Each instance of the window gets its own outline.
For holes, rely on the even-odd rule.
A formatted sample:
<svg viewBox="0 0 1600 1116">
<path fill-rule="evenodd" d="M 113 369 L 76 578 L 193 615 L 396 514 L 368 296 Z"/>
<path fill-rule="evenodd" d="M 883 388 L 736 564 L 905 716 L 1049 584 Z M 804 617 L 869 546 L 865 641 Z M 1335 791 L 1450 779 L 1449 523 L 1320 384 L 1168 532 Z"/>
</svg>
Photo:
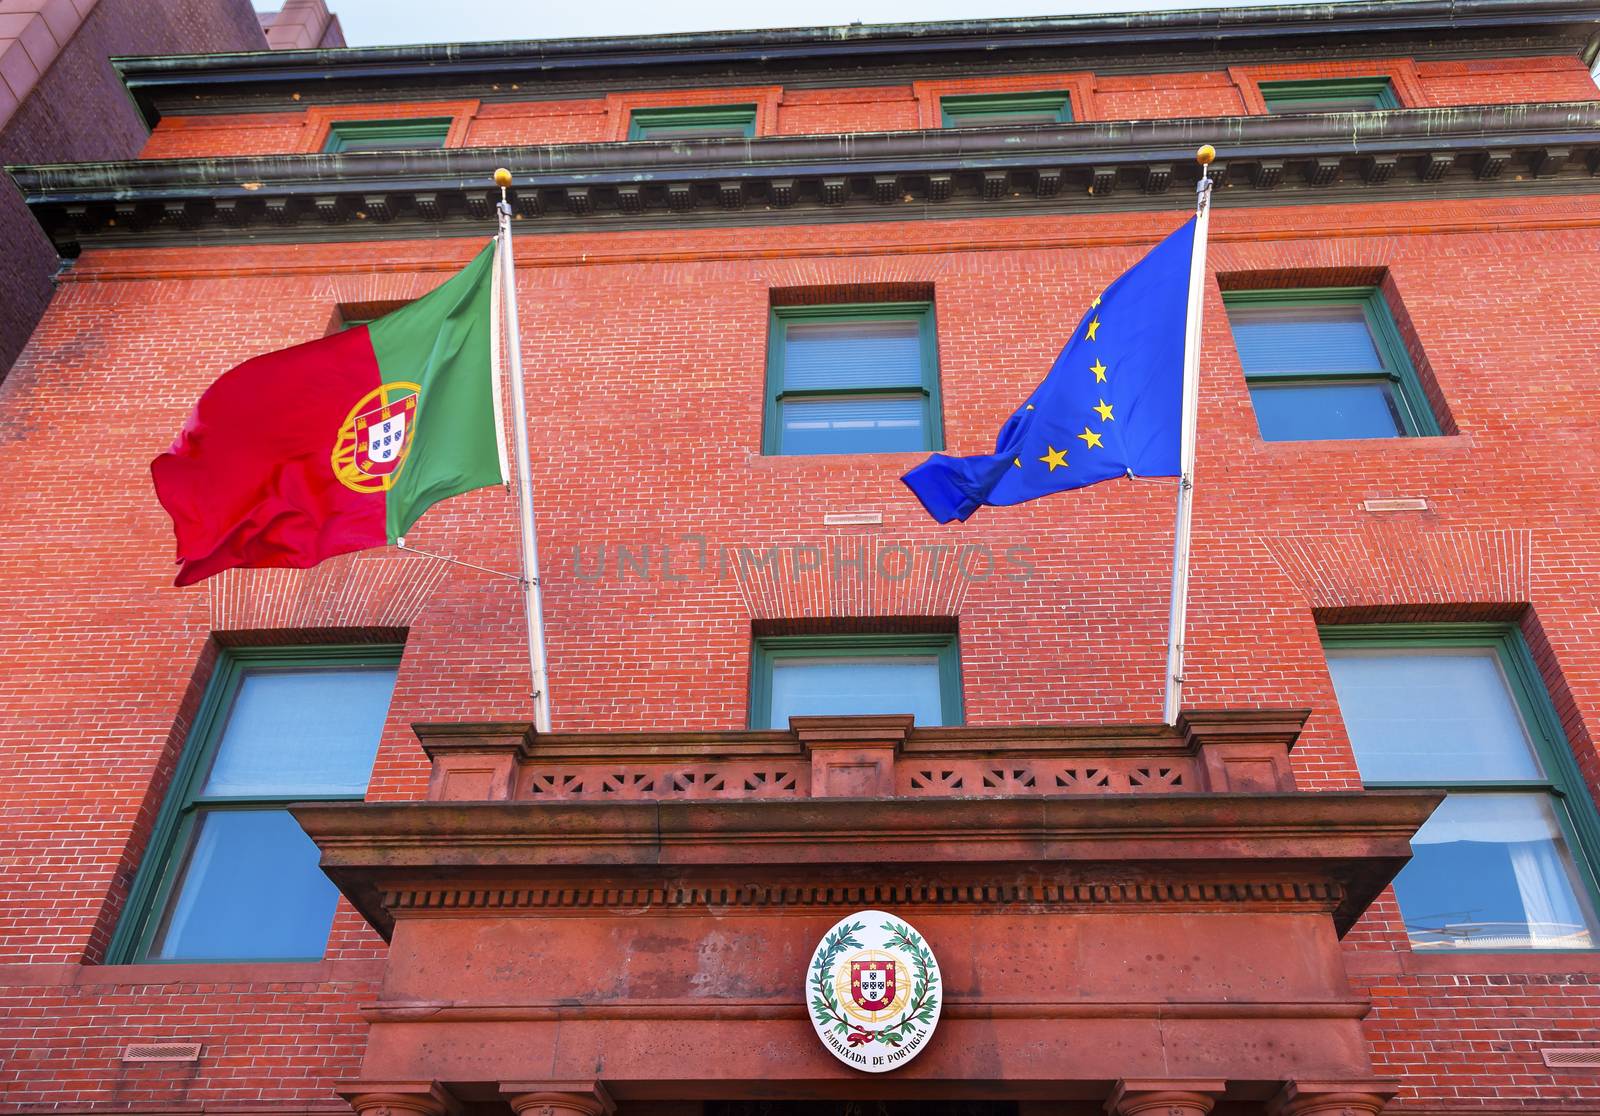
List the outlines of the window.
<svg viewBox="0 0 1600 1116">
<path fill-rule="evenodd" d="M 1268 112 L 1276 114 L 1367 111 L 1400 108 L 1389 77 L 1361 77 L 1345 79 L 1261 82 L 1260 90 Z"/>
<path fill-rule="evenodd" d="M 356 121 L 331 123 L 323 152 L 363 152 L 417 149 L 439 149 L 445 146 L 451 123 L 450 118 Z"/>
<path fill-rule="evenodd" d="M 361 799 L 365 794 L 399 664 L 397 649 L 358 648 L 264 649 L 229 652 L 219 663 L 183 755 L 111 953 L 116 960 L 131 961 L 316 959 L 322 957 L 339 893 L 318 867 L 319 852 L 285 808 L 291 801 Z"/>
<path fill-rule="evenodd" d="M 1592 872 L 1597 819 L 1537 671 L 1517 631 L 1500 625 L 1454 625 L 1423 628 L 1335 628 L 1322 631 L 1330 672 L 1364 783 L 1369 787 L 1443 787 L 1449 795 L 1412 841 L 1413 858 L 1395 880 L 1395 890 L 1413 948 L 1429 950 L 1490 949 L 1591 949 L 1597 945 Z"/>
<path fill-rule="evenodd" d="M 943 128 L 966 128 L 1014 125 L 1038 125 L 1070 122 L 1072 117 L 1069 93 L 1062 91 L 1028 93 L 942 97 L 939 101 Z"/>
<path fill-rule="evenodd" d="M 913 714 L 917 725 L 960 725 L 963 719 L 957 642 L 954 635 L 844 635 L 836 636 L 772 637 L 757 639 L 753 653 L 750 727 L 786 729 L 791 715 Z"/>
<path fill-rule="evenodd" d="M 889 303 L 869 305 L 774 308 L 770 328 L 765 445 L 766 454 L 791 455 L 916 451 L 942 448 L 937 357 L 932 306 L 927 303 Z"/>
<path fill-rule="evenodd" d="M 1371 288 L 1325 288 L 1293 290 L 1232 291 L 1224 295 L 1231 330 L 1253 403 L 1261 436 L 1270 441 L 1400 437 L 1440 433 L 1382 294 Z"/>
<path fill-rule="evenodd" d="M 653 109 L 634 109 L 630 115 L 628 140 L 662 140 L 716 138 L 750 138 L 754 137 L 757 108 L 754 104 L 725 106 L 700 106 Z"/>
</svg>

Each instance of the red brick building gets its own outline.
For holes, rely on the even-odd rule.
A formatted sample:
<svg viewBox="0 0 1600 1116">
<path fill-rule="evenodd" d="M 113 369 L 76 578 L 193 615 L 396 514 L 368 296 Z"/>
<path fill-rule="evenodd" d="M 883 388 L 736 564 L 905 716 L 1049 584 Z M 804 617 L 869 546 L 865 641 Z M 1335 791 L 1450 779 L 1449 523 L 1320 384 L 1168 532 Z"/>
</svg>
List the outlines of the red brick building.
<svg viewBox="0 0 1600 1116">
<path fill-rule="evenodd" d="M 120 71 L 153 130 L 141 160 L 13 170 L 39 225 L 75 262 L 0 393 L 1 743 L 6 756 L 0 1102 L 9 1113 L 750 1113 L 1600 1113 L 1600 962 L 1597 958 L 1600 470 L 1592 403 L 1600 378 L 1600 95 L 1589 75 L 1600 15 L 1589 3 L 1475 1 L 140 59 Z M 235 570 L 188 590 L 171 589 L 170 530 L 146 474 L 204 387 L 235 362 L 382 314 L 459 270 L 492 233 L 493 168 L 509 166 L 555 731 L 533 733 L 516 582 L 513 500 L 487 489 L 436 507 L 402 551 L 365 551 L 307 571 Z M 982 453 L 1102 289 L 1187 216 L 1202 141 L 1219 148 L 1207 283 L 1185 714 L 1160 725 L 1174 484 L 1117 480 L 938 528 L 897 480 L 930 449 Z M 870 908 L 907 920 L 939 959 L 943 1015 L 912 1061 L 866 1074 L 831 1054 L 808 1020 L 812 949 L 840 919 Z"/>
</svg>

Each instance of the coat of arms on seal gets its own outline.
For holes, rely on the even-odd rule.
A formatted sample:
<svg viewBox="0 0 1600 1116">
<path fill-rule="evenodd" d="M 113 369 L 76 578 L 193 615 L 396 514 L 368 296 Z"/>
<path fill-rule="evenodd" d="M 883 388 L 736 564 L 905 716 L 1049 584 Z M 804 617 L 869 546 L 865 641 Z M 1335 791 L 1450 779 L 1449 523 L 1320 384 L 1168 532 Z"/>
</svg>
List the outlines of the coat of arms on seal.
<svg viewBox="0 0 1600 1116">
<path fill-rule="evenodd" d="M 929 946 L 909 924 L 885 912 L 869 910 L 850 915 L 825 934 L 813 955 L 807 978 L 810 1018 L 821 1041 L 838 1058 L 855 1069 L 876 1073 L 895 1069 L 920 1053 L 938 1023 L 942 991 L 939 967 Z"/>
<path fill-rule="evenodd" d="M 334 473 L 345 486 L 357 492 L 384 492 L 393 487 L 412 444 L 421 387 L 413 382 L 395 381 L 386 383 L 364 395 L 349 412 L 336 438 L 331 461 Z"/>
</svg>

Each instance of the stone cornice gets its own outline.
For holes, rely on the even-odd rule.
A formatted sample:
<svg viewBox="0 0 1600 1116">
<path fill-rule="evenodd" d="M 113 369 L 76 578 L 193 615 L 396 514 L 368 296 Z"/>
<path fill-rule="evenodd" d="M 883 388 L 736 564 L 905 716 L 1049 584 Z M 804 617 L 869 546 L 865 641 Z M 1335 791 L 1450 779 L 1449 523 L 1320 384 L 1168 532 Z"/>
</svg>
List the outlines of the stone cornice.
<svg viewBox="0 0 1600 1116">
<path fill-rule="evenodd" d="M 84 245 L 221 243 L 485 234 L 492 229 L 492 169 L 507 165 L 515 175 L 511 194 L 521 232 L 909 219 L 1141 208 L 1184 208 L 1197 171 L 1191 153 L 1203 141 L 1218 146 L 1218 204 L 1226 206 L 1600 189 L 1600 101 L 1319 114 L 1082 123 L 1047 127 L 947 130 L 657 143 L 629 143 L 54 165 L 12 168 L 13 177 L 42 225 L 68 256 Z"/>
<path fill-rule="evenodd" d="M 972 901 L 1003 902 L 1000 886 L 1056 888 L 1056 902 L 1131 901 L 1158 901 L 1168 888 L 1209 888 L 1204 901 L 1319 904 L 1345 929 L 1410 857 L 1409 839 L 1443 796 L 1424 792 L 1143 795 L 1068 798 L 637 801 L 609 803 L 353 803 L 296 805 L 292 812 L 322 850 L 322 867 L 380 932 L 389 934 L 398 907 L 447 884 L 454 895 L 505 895 L 514 906 L 566 888 L 597 896 L 601 905 L 648 903 L 654 888 L 677 894 L 699 888 L 698 906 L 748 894 L 764 901 L 813 888 L 924 887 L 935 897 L 950 889 L 975 888 Z"/>
<path fill-rule="evenodd" d="M 1343 4 L 1331 11 L 1323 4 L 927 23 L 713 32 L 617 38 L 450 44 L 119 59 L 115 62 L 133 96 L 152 122 L 166 103 L 185 107 L 255 95 L 287 102 L 289 94 L 357 99 L 380 90 L 499 89 L 542 89 L 557 82 L 607 83 L 713 83 L 754 73 L 857 81 L 921 64 L 1015 67 L 1032 60 L 1105 66 L 1133 56 L 1181 70 L 1201 56 L 1209 66 L 1255 49 L 1279 55 L 1298 49 L 1324 59 L 1355 48 L 1366 53 L 1400 50 L 1413 56 L 1505 53 L 1513 41 L 1520 49 L 1580 53 L 1600 25 L 1594 6 L 1584 0 L 1414 0 L 1408 3 L 1364 2 Z"/>
</svg>

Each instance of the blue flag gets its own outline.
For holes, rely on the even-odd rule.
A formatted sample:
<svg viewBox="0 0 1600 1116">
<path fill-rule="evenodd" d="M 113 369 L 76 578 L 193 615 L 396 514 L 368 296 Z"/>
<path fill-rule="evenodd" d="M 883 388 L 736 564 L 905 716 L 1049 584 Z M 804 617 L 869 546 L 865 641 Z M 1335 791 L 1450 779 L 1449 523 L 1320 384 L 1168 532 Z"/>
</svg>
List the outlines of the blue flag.
<svg viewBox="0 0 1600 1116">
<path fill-rule="evenodd" d="M 1010 505 L 1120 476 L 1179 476 L 1184 354 L 1188 291 L 1196 222 L 1191 218 L 1096 298 L 1042 382 L 1001 428 L 993 454 L 964 457 L 935 454 L 901 478 L 937 521 L 965 520 L 982 505 Z"/>
</svg>

